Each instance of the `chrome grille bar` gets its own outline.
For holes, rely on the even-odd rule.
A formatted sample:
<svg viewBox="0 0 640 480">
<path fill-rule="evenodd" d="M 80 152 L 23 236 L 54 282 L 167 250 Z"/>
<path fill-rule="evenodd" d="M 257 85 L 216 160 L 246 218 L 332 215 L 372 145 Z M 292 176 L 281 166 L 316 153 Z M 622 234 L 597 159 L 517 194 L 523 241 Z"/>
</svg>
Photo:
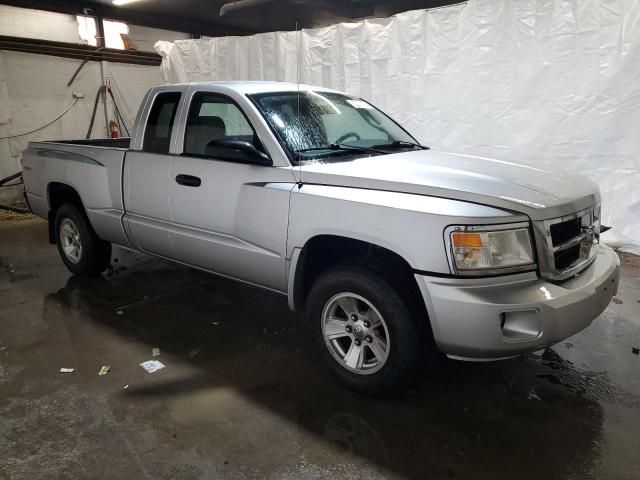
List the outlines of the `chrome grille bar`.
<svg viewBox="0 0 640 480">
<path fill-rule="evenodd" d="M 558 252 L 566 250 L 583 242 L 587 236 L 586 232 L 585 234 L 580 235 L 576 236 L 565 242 L 558 244 L 552 248 L 554 254 Z"/>
</svg>

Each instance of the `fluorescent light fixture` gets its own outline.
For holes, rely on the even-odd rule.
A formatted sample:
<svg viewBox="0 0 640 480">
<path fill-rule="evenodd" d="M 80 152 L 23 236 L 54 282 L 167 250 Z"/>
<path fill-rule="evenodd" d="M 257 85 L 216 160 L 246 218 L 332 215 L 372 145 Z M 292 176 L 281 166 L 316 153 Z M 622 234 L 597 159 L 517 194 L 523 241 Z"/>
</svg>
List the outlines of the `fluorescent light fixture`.
<svg viewBox="0 0 640 480">
<path fill-rule="evenodd" d="M 112 0 L 112 4 L 118 6 L 126 5 L 127 4 L 132 3 L 139 0 Z"/>
</svg>

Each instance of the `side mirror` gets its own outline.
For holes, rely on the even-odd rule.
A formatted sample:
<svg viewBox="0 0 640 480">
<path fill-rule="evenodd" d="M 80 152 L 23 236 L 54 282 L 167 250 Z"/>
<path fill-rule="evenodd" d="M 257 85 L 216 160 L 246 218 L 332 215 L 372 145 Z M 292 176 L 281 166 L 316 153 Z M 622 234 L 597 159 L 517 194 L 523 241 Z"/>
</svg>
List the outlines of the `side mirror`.
<svg viewBox="0 0 640 480">
<path fill-rule="evenodd" d="M 273 165 L 271 158 L 263 152 L 259 151 L 251 142 L 245 140 L 233 139 L 221 139 L 210 141 L 205 150 L 205 155 L 214 158 L 242 163 L 262 165 L 269 166 Z"/>
</svg>

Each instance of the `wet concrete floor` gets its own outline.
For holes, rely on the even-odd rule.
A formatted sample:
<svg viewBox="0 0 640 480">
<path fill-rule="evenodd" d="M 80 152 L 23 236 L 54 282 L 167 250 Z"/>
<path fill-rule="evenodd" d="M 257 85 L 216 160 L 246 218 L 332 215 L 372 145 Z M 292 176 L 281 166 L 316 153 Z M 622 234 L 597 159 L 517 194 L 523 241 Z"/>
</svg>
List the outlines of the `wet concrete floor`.
<svg viewBox="0 0 640 480">
<path fill-rule="evenodd" d="M 638 257 L 625 257 L 618 299 L 585 331 L 552 348 L 518 359 L 488 364 L 467 364 L 441 359 L 432 373 L 425 373 L 420 385 L 403 399 L 381 401 L 354 394 L 335 383 L 319 362 L 301 317 L 287 310 L 286 298 L 172 264 L 116 249 L 113 274 L 89 281 L 70 276 L 47 239 L 46 224 L 40 220 L 0 221 L 0 479 L 106 478 L 227 479 L 262 478 L 272 479 L 377 478 L 444 479 L 640 479 L 640 358 L 632 349 L 640 346 L 640 263 Z M 151 375 L 138 365 L 146 360 L 160 360 L 167 367 Z M 102 365 L 111 365 L 108 375 L 97 375 Z M 74 368 L 73 373 L 57 373 L 61 367 Z M 152 357 L 152 348 L 160 348 L 160 356 Z"/>
</svg>

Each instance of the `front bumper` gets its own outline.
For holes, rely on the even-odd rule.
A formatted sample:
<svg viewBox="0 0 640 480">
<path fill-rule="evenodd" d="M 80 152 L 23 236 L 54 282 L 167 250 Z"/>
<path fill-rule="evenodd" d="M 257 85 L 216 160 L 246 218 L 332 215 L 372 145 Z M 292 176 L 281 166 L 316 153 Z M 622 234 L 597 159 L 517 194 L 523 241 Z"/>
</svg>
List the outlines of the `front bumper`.
<svg viewBox="0 0 640 480">
<path fill-rule="evenodd" d="M 586 328 L 606 307 L 617 292 L 619 277 L 619 258 L 611 248 L 600 245 L 594 262 L 577 276 L 560 283 L 551 283 L 539 278 L 535 272 L 481 279 L 441 278 L 419 275 L 415 276 L 426 304 L 437 346 L 450 357 L 468 360 L 492 360 L 509 357 L 536 350 L 556 343 Z"/>
</svg>

